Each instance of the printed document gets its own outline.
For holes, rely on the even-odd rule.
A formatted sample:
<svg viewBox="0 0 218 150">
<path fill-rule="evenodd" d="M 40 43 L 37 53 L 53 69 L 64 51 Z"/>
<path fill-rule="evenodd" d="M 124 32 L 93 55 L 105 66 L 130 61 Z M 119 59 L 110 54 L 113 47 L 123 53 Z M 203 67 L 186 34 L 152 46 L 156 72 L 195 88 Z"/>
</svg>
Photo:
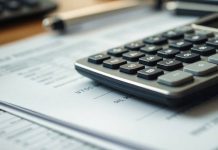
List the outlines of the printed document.
<svg viewBox="0 0 218 150">
<path fill-rule="evenodd" d="M 110 22 L 106 19 L 92 24 L 92 28 L 79 31 L 75 31 L 71 34 L 65 35 L 59 35 L 50 33 L 42 35 L 16 43 L 0 47 L 0 102 L 12 105 L 42 116 L 46 116 L 63 123 L 99 136 L 106 139 L 140 147 L 150 147 L 155 149 L 180 150 L 191 150 L 195 149 L 202 150 L 218 150 L 218 96 L 201 104 L 193 106 L 187 106 L 174 110 L 157 105 L 152 104 L 127 94 L 121 93 L 104 86 L 78 74 L 74 68 L 74 62 L 78 59 L 125 43 L 130 41 L 135 40 L 181 25 L 194 21 L 197 18 L 181 17 L 172 16 L 168 13 L 152 12 L 145 10 L 140 12 L 130 13 L 128 17 L 125 15 L 116 16 L 112 17 Z"/>
</svg>

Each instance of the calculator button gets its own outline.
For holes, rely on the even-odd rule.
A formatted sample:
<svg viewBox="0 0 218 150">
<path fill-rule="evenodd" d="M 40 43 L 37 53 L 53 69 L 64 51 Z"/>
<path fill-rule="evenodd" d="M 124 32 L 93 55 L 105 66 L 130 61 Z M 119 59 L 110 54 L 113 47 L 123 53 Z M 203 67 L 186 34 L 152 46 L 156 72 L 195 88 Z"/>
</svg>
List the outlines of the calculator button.
<svg viewBox="0 0 218 150">
<path fill-rule="evenodd" d="M 151 54 L 156 54 L 157 52 L 158 51 L 162 49 L 162 47 L 154 45 L 146 45 L 146 46 L 141 48 L 140 51 L 144 53 Z"/>
<path fill-rule="evenodd" d="M 124 48 L 120 47 L 116 47 L 118 48 L 114 48 L 107 51 L 109 52 L 106 52 L 110 55 L 118 57 L 122 56 L 122 54 L 128 52 L 128 50 Z"/>
<path fill-rule="evenodd" d="M 6 2 L 5 5 L 8 10 L 12 11 L 16 11 L 20 9 L 21 7 L 21 3 L 19 1 L 15 0 L 10 0 Z"/>
<path fill-rule="evenodd" d="M 209 57 L 208 58 L 209 63 L 210 62 L 218 65 L 218 54 L 214 54 L 216 55 L 213 55 Z"/>
<path fill-rule="evenodd" d="M 194 33 L 195 32 L 193 28 L 189 26 L 186 26 L 182 27 L 176 28 L 176 32 L 177 31 L 181 32 L 185 34 L 186 33 L 187 34 Z"/>
<path fill-rule="evenodd" d="M 178 70 L 176 71 L 174 71 L 164 75 L 158 77 L 158 82 L 165 85 L 172 86 L 177 86 L 184 85 L 186 83 L 193 81 L 193 77 L 192 74 Z"/>
<path fill-rule="evenodd" d="M 192 43 L 185 41 L 174 41 L 169 44 L 169 46 L 173 48 L 174 48 L 181 50 L 188 50 L 192 47 Z"/>
<path fill-rule="evenodd" d="M 129 64 L 121 65 L 120 68 L 120 72 L 123 72 L 129 74 L 136 74 L 137 72 L 138 71 L 144 69 L 144 66 L 140 64 L 136 63 L 127 63 Z"/>
<path fill-rule="evenodd" d="M 158 45 L 167 43 L 167 39 L 165 37 L 159 36 L 152 36 L 154 37 L 149 37 L 145 39 L 144 40 L 145 43 L 152 44 L 157 44 Z"/>
<path fill-rule="evenodd" d="M 184 71 L 192 73 L 193 75 L 200 76 L 208 75 L 210 73 L 217 71 L 217 65 L 203 61 L 200 61 L 186 66 L 184 67 Z"/>
<path fill-rule="evenodd" d="M 138 50 L 142 47 L 146 45 L 142 42 L 140 41 L 136 41 L 138 42 L 132 42 L 125 45 L 125 48 L 132 50 Z"/>
<path fill-rule="evenodd" d="M 147 68 L 142 70 L 141 70 L 137 72 L 137 76 L 141 78 L 147 79 L 148 80 L 152 80 L 157 79 L 157 77 L 165 73 L 160 69 L 156 68 Z"/>
<path fill-rule="evenodd" d="M 105 54 L 95 54 L 97 55 L 93 55 L 88 58 L 88 62 L 90 62 L 96 64 L 100 64 L 105 60 L 109 59 L 111 57 Z"/>
<path fill-rule="evenodd" d="M 195 44 L 201 44 L 207 41 L 207 36 L 205 35 L 199 35 L 193 34 L 195 35 L 189 35 L 185 36 L 185 40 L 191 42 Z"/>
<path fill-rule="evenodd" d="M 168 60 L 164 60 L 157 63 L 157 67 L 164 70 L 168 71 L 172 71 L 182 67 L 184 65 L 179 61 L 171 59 L 166 59 Z"/>
<path fill-rule="evenodd" d="M 200 35 L 204 35 L 208 37 L 214 37 L 214 33 L 210 31 L 201 30 L 197 30 L 196 33 L 196 34 Z"/>
<path fill-rule="evenodd" d="M 123 54 L 123 58 L 130 61 L 138 61 L 139 58 L 145 56 L 145 54 L 141 52 L 137 51 L 131 51 L 127 53 L 125 53 Z"/>
<path fill-rule="evenodd" d="M 162 61 L 160 60 L 164 60 L 160 57 L 155 55 L 146 55 L 145 57 L 141 57 L 139 60 L 139 63 L 150 66 L 153 66 L 157 64 L 157 62 Z"/>
<path fill-rule="evenodd" d="M 161 57 L 168 58 L 174 58 L 175 55 L 179 53 L 180 53 L 180 51 L 175 49 L 168 48 L 163 50 L 158 51 L 157 55 Z"/>
<path fill-rule="evenodd" d="M 216 49 L 213 47 L 205 45 L 199 45 L 194 47 L 190 50 L 194 53 L 195 53 L 199 54 L 203 56 L 206 56 L 216 53 Z"/>
<path fill-rule="evenodd" d="M 166 32 L 162 35 L 165 37 L 172 40 L 182 38 L 184 37 L 184 34 L 181 32 L 173 30 Z"/>
<path fill-rule="evenodd" d="M 103 66 L 107 68 L 113 69 L 117 69 L 122 65 L 127 63 L 128 62 L 120 58 L 113 58 L 111 59 L 106 60 L 103 62 Z"/>
<path fill-rule="evenodd" d="M 206 42 L 207 45 L 212 46 L 216 48 L 218 48 L 218 38 L 213 38 L 215 39 L 211 39 Z"/>
<path fill-rule="evenodd" d="M 21 0 L 22 3 L 29 7 L 35 7 L 39 5 L 40 4 L 38 0 Z"/>
<path fill-rule="evenodd" d="M 185 52 L 183 53 L 177 54 L 176 56 L 176 60 L 177 60 L 187 63 L 192 63 L 197 61 L 201 59 L 199 54 L 189 52 Z"/>
</svg>

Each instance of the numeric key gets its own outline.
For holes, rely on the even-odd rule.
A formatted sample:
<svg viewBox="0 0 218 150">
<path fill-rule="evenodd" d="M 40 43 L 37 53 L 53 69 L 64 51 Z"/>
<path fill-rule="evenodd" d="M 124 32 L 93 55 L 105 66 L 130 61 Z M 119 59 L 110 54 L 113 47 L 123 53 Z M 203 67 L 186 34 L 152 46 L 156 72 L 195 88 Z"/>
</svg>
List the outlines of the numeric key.
<svg viewBox="0 0 218 150">
<path fill-rule="evenodd" d="M 152 36 L 154 37 L 149 37 L 145 39 L 144 40 L 145 43 L 159 45 L 167 43 L 167 39 L 165 37 L 159 36 Z"/>
<path fill-rule="evenodd" d="M 122 54 L 128 52 L 128 50 L 122 47 L 116 47 L 118 48 L 114 48 L 107 51 L 109 52 L 106 52 L 110 55 L 118 57 L 122 56 Z"/>
<path fill-rule="evenodd" d="M 150 66 L 153 66 L 157 64 L 157 62 L 162 61 L 160 60 L 164 60 L 160 57 L 155 55 L 146 55 L 145 57 L 141 57 L 139 60 L 139 63 Z"/>
<path fill-rule="evenodd" d="M 183 64 L 179 61 L 171 59 L 166 59 L 168 60 L 164 60 L 157 63 L 157 67 L 164 70 L 168 71 L 172 71 L 180 68 L 183 67 Z"/>
<path fill-rule="evenodd" d="M 199 45 L 194 47 L 190 50 L 194 53 L 195 53 L 199 54 L 203 56 L 208 56 L 212 54 L 216 53 L 216 49 L 213 47 L 205 45 Z"/>
<path fill-rule="evenodd" d="M 175 49 L 168 48 L 163 50 L 158 51 L 157 55 L 161 57 L 168 58 L 174 58 L 176 54 L 180 53 L 180 51 Z"/>
<path fill-rule="evenodd" d="M 213 38 L 215 39 L 211 39 L 206 42 L 207 45 L 212 46 L 218 49 L 218 38 Z"/>
<path fill-rule="evenodd" d="M 193 28 L 190 26 L 183 26 L 185 27 L 180 27 L 176 28 L 176 32 L 177 31 L 181 32 L 185 34 L 186 32 L 186 34 L 190 34 L 195 32 Z"/>
<path fill-rule="evenodd" d="M 197 61 L 201 59 L 199 54 L 197 54 L 189 52 L 186 52 L 182 53 L 176 55 L 176 60 L 177 60 L 187 63 L 192 63 Z"/>
<path fill-rule="evenodd" d="M 185 36 L 185 40 L 195 44 L 201 44 L 207 41 L 207 36 L 203 35 L 199 35 L 193 34 L 195 35 L 189 35 Z"/>
<path fill-rule="evenodd" d="M 141 48 L 140 51 L 147 54 L 156 54 L 157 52 L 158 51 L 162 49 L 162 47 L 154 45 L 146 45 L 146 46 Z"/>
<path fill-rule="evenodd" d="M 202 30 L 198 30 L 197 29 L 196 34 L 200 35 L 204 35 L 208 37 L 214 37 L 214 33 L 211 31 Z"/>
<path fill-rule="evenodd" d="M 120 58 L 113 58 L 111 59 L 106 60 L 103 62 L 103 66 L 107 68 L 113 69 L 117 69 L 122 65 L 127 63 L 128 62 Z"/>
<path fill-rule="evenodd" d="M 140 41 L 135 41 L 137 42 L 132 42 L 125 45 L 125 49 L 126 48 L 130 50 L 138 50 L 142 47 L 146 45 L 144 43 Z"/>
<path fill-rule="evenodd" d="M 103 61 L 108 59 L 111 57 L 105 54 L 95 54 L 97 55 L 93 55 L 88 58 L 88 62 L 90 62 L 96 64 L 102 64 Z"/>
<path fill-rule="evenodd" d="M 123 54 L 123 58 L 130 61 L 138 61 L 139 58 L 145 56 L 145 54 L 141 52 L 137 51 L 131 51 L 127 53 L 125 53 Z"/>
<path fill-rule="evenodd" d="M 157 79 L 157 77 L 163 74 L 164 74 L 163 70 L 156 68 L 148 68 L 138 71 L 137 76 L 141 78 L 147 79 L 148 80 L 152 80 Z"/>
<path fill-rule="evenodd" d="M 144 66 L 140 64 L 136 63 L 127 63 L 129 64 L 121 65 L 120 68 L 120 72 L 126 73 L 129 74 L 136 74 L 137 72 L 138 71 L 144 69 Z"/>
<path fill-rule="evenodd" d="M 162 35 L 165 37 L 169 39 L 173 40 L 181 38 L 185 37 L 184 36 L 184 34 L 183 33 L 179 31 L 172 30 L 167 32 L 166 32 Z"/>
<path fill-rule="evenodd" d="M 192 47 L 192 43 L 185 41 L 174 41 L 169 44 L 169 46 L 173 48 L 174 48 L 181 50 L 188 50 Z"/>
</svg>

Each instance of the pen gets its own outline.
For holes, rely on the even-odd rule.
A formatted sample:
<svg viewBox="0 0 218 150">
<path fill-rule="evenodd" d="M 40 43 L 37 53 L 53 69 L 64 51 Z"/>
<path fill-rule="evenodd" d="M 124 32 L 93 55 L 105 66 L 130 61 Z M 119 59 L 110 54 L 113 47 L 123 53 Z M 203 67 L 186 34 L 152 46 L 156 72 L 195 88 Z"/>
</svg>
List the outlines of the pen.
<svg viewBox="0 0 218 150">
<path fill-rule="evenodd" d="M 136 1 L 131 0 L 127 1 L 114 1 L 96 5 L 90 7 L 74 10 L 57 14 L 44 19 L 42 23 L 45 28 L 48 28 L 57 31 L 61 31 L 59 32 L 65 31 L 69 28 L 73 26 L 81 23 L 85 21 L 90 20 L 105 14 L 109 14 L 123 10 L 130 8 L 133 8 L 140 5 L 138 4 L 141 4 L 141 1 Z"/>
</svg>

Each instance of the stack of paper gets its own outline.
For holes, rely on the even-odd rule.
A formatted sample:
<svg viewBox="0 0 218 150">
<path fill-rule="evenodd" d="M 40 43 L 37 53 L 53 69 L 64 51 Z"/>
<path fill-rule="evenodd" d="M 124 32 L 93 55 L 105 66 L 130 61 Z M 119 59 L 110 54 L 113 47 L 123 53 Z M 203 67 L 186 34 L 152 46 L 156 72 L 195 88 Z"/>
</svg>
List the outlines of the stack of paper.
<svg viewBox="0 0 218 150">
<path fill-rule="evenodd" d="M 104 50 L 134 40 L 193 21 L 196 18 L 178 17 L 172 16 L 166 12 L 151 12 L 148 10 L 142 10 L 104 19 L 89 25 L 93 27 L 70 35 L 60 36 L 49 34 L 43 35 L 1 47 L 0 56 L 0 98 L 1 102 L 24 110 L 63 125 L 77 129 L 98 137 L 130 147 L 142 149 L 148 147 L 158 149 L 192 149 L 204 149 L 213 150 L 218 149 L 218 97 L 197 106 L 187 106 L 173 110 L 155 105 L 150 104 L 134 97 L 109 89 L 78 74 L 74 69 L 74 62 L 79 58 L 87 56 L 96 52 Z"/>
</svg>

